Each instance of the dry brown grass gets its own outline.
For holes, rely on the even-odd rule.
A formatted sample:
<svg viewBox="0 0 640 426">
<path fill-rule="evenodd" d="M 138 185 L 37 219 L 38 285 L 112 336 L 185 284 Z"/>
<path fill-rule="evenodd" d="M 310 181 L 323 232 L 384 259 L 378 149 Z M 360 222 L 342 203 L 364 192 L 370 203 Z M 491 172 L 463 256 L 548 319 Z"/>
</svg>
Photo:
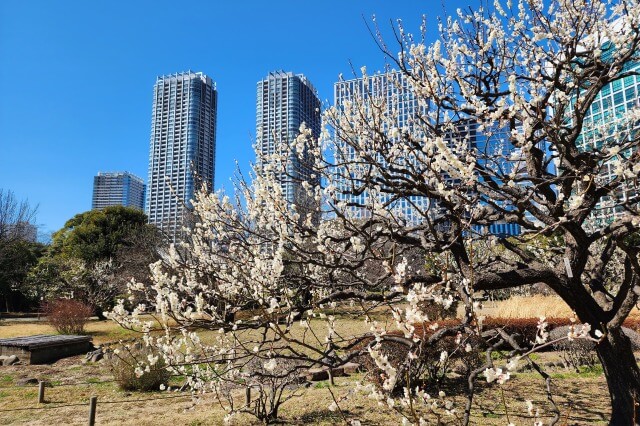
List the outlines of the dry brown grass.
<svg viewBox="0 0 640 426">
<path fill-rule="evenodd" d="M 14 321 L 4 320 L 0 322 L 0 338 L 6 338 L 22 336 L 27 336 L 39 334 L 57 334 L 57 331 L 44 320 L 28 321 Z M 106 342 L 129 338 L 138 336 L 138 334 L 121 328 L 112 321 L 89 321 L 85 328 L 85 334 L 93 336 L 93 344 L 100 344 Z"/>
<path fill-rule="evenodd" d="M 87 335 L 92 336 L 94 345 L 98 345 L 108 342 L 113 342 L 141 336 L 141 334 L 124 329 L 112 321 L 100 321 L 94 320 L 87 323 L 85 330 Z M 44 320 L 24 321 L 17 321 L 5 320 L 0 322 L 0 339 L 7 338 L 40 334 L 57 334 L 56 330 Z M 291 337 L 299 339 L 303 339 L 309 344 L 323 347 L 328 325 L 324 320 L 314 319 L 309 322 L 313 333 L 308 332 L 297 324 L 291 329 Z M 347 340 L 370 331 L 371 324 L 365 323 L 363 319 L 342 317 L 336 324 L 336 331 L 338 335 Z M 202 330 L 199 334 L 203 343 L 212 343 L 218 336 L 217 330 L 213 331 Z M 241 340 L 248 341 L 261 338 L 260 331 L 251 330 L 238 333 Z M 389 314 L 385 322 L 381 320 L 380 325 L 386 324 L 389 330 L 396 329 L 395 323 Z M 306 349 L 302 347 L 296 348 L 306 353 Z M 314 332 L 319 338 L 314 338 Z"/>
<path fill-rule="evenodd" d="M 133 402 L 137 399 L 161 398 L 172 394 L 156 392 L 148 393 L 119 391 L 115 383 L 67 386 L 62 385 L 80 382 L 112 380 L 112 375 L 105 364 L 81 364 L 82 356 L 60 360 L 52 365 L 0 367 L 0 420 L 0 424 L 48 425 L 53 424 L 87 424 L 88 401 L 91 396 L 98 396 L 97 424 L 150 425 L 164 424 L 187 425 L 221 425 L 225 412 L 211 395 L 205 395 L 194 408 L 189 398 Z M 562 424 L 605 424 L 608 413 L 608 399 L 603 375 L 575 375 L 557 371 L 568 376 L 554 382 L 554 391 L 563 413 Z M 287 402 L 282 406 L 281 415 L 287 425 L 330 425 L 343 423 L 338 414 L 327 410 L 332 400 L 325 381 L 312 385 L 301 397 Z M 532 399 L 544 414 L 548 407 L 544 395 L 544 382 L 536 375 L 522 372 L 504 385 L 511 422 L 517 425 L 533 424 L 532 419 L 526 417 L 525 399 Z M 358 419 L 369 425 L 390 425 L 399 423 L 399 418 L 387 408 L 379 406 L 365 395 L 356 394 L 340 404 L 349 419 Z M 499 387 L 489 386 L 481 381 L 473 413 L 473 425 L 503 425 L 507 423 Z M 46 323 L 27 323 L 15 322 L 0 324 L 0 337 L 54 332 Z M 108 341 L 131 336 L 113 323 L 92 321 L 87 328 L 97 341 Z M 15 387 L 16 380 L 22 377 L 34 377 L 52 382 L 54 386 L 46 390 L 47 405 L 37 406 L 37 386 Z M 339 332 L 347 336 L 362 333 L 367 326 L 360 318 L 340 321 Z M 364 379 L 360 374 L 353 377 L 336 378 L 336 386 L 331 389 L 338 396 L 346 394 L 353 388 L 355 381 Z M 235 419 L 234 425 L 258 425 L 252 417 L 244 415 Z M 327 327 L 322 321 L 312 321 L 312 328 L 319 330 Z M 37 408 L 48 407 L 44 410 L 1 411 L 27 407 Z M 83 403 L 79 406 L 54 408 L 64 403 Z M 463 397 L 455 398 L 460 411 L 463 406 Z M 446 393 L 463 395 L 463 391 L 451 389 Z M 438 392 L 434 389 L 427 389 L 432 395 Z M 541 353 L 541 357 L 556 356 Z"/>
<path fill-rule="evenodd" d="M 572 316 L 573 312 L 563 300 L 555 296 L 534 295 L 532 296 L 514 296 L 504 301 L 490 302 L 486 303 L 481 314 L 496 318 L 535 318 L 542 316 L 557 318 L 564 318 Z"/>
<path fill-rule="evenodd" d="M 573 312 L 565 302 L 560 298 L 556 296 L 532 295 L 534 296 L 514 296 L 506 300 L 494 302 L 486 302 L 480 314 L 495 318 L 536 318 L 540 316 L 544 316 L 548 318 L 569 318 L 573 316 Z M 640 311 L 635 307 L 630 313 L 629 318 L 640 318 Z"/>
</svg>

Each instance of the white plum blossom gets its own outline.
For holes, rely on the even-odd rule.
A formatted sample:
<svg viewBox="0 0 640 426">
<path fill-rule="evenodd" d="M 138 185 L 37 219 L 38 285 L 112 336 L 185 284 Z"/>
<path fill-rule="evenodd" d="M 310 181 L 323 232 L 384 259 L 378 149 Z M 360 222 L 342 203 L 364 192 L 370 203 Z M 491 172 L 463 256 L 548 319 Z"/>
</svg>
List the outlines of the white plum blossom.
<svg viewBox="0 0 640 426">
<path fill-rule="evenodd" d="M 510 373 L 504 371 L 500 368 L 488 368 L 484 370 L 484 373 L 487 383 L 491 383 L 495 381 L 499 384 L 503 384 L 510 379 Z"/>
<path fill-rule="evenodd" d="M 510 359 L 508 363 L 506 365 L 507 370 L 509 371 L 513 371 L 517 369 L 519 364 L 520 359 L 519 357 L 515 357 L 511 359 Z"/>
<path fill-rule="evenodd" d="M 406 274 L 407 264 L 407 260 L 408 259 L 404 258 L 403 259 L 395 268 L 394 282 L 397 283 L 402 283 Z"/>
<path fill-rule="evenodd" d="M 548 339 L 549 335 L 549 333 L 547 330 L 548 325 L 546 321 L 546 317 L 542 316 L 539 319 L 537 326 L 537 330 L 535 342 L 537 344 L 541 344 L 545 343 Z"/>
<path fill-rule="evenodd" d="M 277 366 L 277 361 L 275 358 L 271 358 L 271 359 L 264 363 L 264 368 L 269 372 L 273 372 Z"/>
<path fill-rule="evenodd" d="M 591 326 L 587 323 L 580 325 L 573 325 L 569 326 L 569 329 L 567 335 L 567 339 L 570 341 L 576 339 L 585 338 L 589 338 L 589 333 L 591 330 Z"/>
</svg>

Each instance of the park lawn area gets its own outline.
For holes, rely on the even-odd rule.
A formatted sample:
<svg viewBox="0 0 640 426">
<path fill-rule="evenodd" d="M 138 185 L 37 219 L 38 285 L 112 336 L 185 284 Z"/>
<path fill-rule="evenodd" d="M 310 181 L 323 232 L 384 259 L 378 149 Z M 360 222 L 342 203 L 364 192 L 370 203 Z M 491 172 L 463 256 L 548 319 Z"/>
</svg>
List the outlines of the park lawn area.
<svg viewBox="0 0 640 426">
<path fill-rule="evenodd" d="M 141 337 L 141 333 L 125 329 L 110 320 L 89 320 L 85 327 L 85 334 L 92 336 L 94 345 L 100 345 L 104 343 Z M 9 320 L 0 320 L 0 339 L 41 334 L 58 334 L 56 330 L 48 324 L 45 319 L 23 320 L 18 321 L 7 319 Z M 371 325 L 366 323 L 361 319 L 356 319 L 346 315 L 340 317 L 340 321 L 336 321 L 336 332 L 341 336 L 347 338 L 365 333 L 370 329 Z M 311 321 L 311 326 L 313 330 L 319 333 L 321 338 L 327 333 L 326 320 L 316 319 Z M 216 330 L 206 331 L 200 332 L 202 340 L 206 343 L 216 338 L 218 334 Z M 395 329 L 394 322 L 388 318 L 379 322 L 381 326 L 386 326 L 389 330 Z M 293 331 L 295 337 L 301 337 L 305 330 L 297 326 Z M 250 331 L 244 333 L 249 340 L 255 332 Z M 309 334 L 309 339 L 314 339 Z"/>
<path fill-rule="evenodd" d="M 0 419 L 0 424 L 87 424 L 88 402 L 91 396 L 98 396 L 97 424 L 156 425 L 161 424 L 220 425 L 225 414 L 212 395 L 201 396 L 195 405 L 188 394 L 179 394 L 172 392 L 121 392 L 111 380 L 111 375 L 106 362 L 83 364 L 81 356 L 64 359 L 50 365 L 0 367 Z M 530 398 L 540 410 L 541 417 L 548 419 L 548 404 L 545 399 L 543 381 L 534 373 L 520 373 L 501 387 L 479 383 L 473 411 L 473 423 L 479 425 L 503 425 L 511 422 L 517 425 L 529 425 L 534 422 L 527 414 L 525 400 Z M 560 424 L 605 424 L 610 409 L 603 375 L 597 371 L 578 374 L 559 369 L 555 374 L 560 380 L 554 380 L 553 391 L 562 413 Z M 339 414 L 327 410 L 332 401 L 330 390 L 338 397 L 349 394 L 355 382 L 363 379 L 363 374 L 337 378 L 335 386 L 330 387 L 328 382 L 314 382 L 301 396 L 285 403 L 280 412 L 285 424 L 333 425 L 344 422 Z M 399 418 L 386 407 L 382 407 L 365 395 L 355 393 L 340 404 L 348 419 L 359 419 L 363 424 L 376 425 L 399 424 Z M 16 386 L 16 381 L 23 377 L 34 377 L 47 380 L 54 385 L 45 389 L 46 404 L 37 404 L 37 385 Z M 232 425 L 260 424 L 250 416 L 242 415 L 235 418 Z M 456 407 L 461 411 L 464 403 L 462 398 L 456 398 Z M 502 397 L 503 389 L 510 420 L 508 422 Z M 454 418 L 442 418 L 448 424 L 457 424 Z M 237 395 L 242 402 L 242 389 Z M 61 407 L 67 404 L 80 404 L 75 406 Z M 455 389 L 446 389 L 452 395 Z M 19 411 L 1 411 L 27 408 Z"/>
<path fill-rule="evenodd" d="M 222 425 L 225 412 L 212 394 L 202 395 L 194 401 L 188 393 L 182 394 L 163 392 L 125 392 L 118 389 L 106 362 L 82 364 L 83 355 L 64 359 L 50 365 L 0 367 L 0 424 L 87 424 L 90 396 L 98 396 L 97 424 L 155 425 L 159 424 L 192 425 Z M 400 423 L 400 416 L 365 395 L 352 392 L 355 382 L 366 379 L 362 373 L 336 379 L 335 386 L 329 387 L 328 381 L 312 383 L 301 396 L 287 402 L 281 407 L 280 416 L 286 424 L 331 425 L 345 423 L 341 415 L 328 409 L 332 402 L 331 391 L 338 398 L 349 395 L 340 405 L 347 419 L 358 419 L 365 425 L 391 425 Z M 543 380 L 535 373 L 525 372 L 517 374 L 501 387 L 495 384 L 489 385 L 479 380 L 472 415 L 472 423 L 479 425 L 532 425 L 534 419 L 527 414 L 525 400 L 532 400 L 546 424 L 551 419 Z M 552 386 L 554 397 L 561 411 L 560 424 L 606 424 L 609 413 L 609 398 L 604 378 L 599 370 L 578 374 L 556 366 L 550 371 L 555 379 Z M 96 345 L 136 337 L 140 335 L 121 328 L 111 321 L 90 321 L 85 329 Z M 0 338 L 39 334 L 52 334 L 56 332 L 44 321 L 1 321 L 0 326 Z M 336 322 L 337 332 L 345 338 L 368 331 L 371 325 L 360 319 L 336 313 L 340 320 Z M 16 386 L 17 379 L 32 377 L 49 382 L 53 386 L 46 389 L 46 404 L 37 404 L 37 385 Z M 244 414 L 234 418 L 231 425 L 261 424 L 251 416 Z M 446 393 L 452 395 L 464 395 L 464 383 L 452 383 Z M 557 361 L 558 355 L 554 353 L 536 354 L 537 362 Z M 311 329 L 320 333 L 326 331 L 326 321 L 312 320 Z M 381 315 L 377 320 L 391 330 L 395 328 L 393 322 Z M 460 416 L 465 402 L 463 397 L 456 397 L 456 409 Z M 202 332 L 203 342 L 216 337 L 217 331 Z M 458 424 L 455 418 L 441 418 L 445 424 Z M 297 326 L 291 332 L 297 336 L 306 331 Z M 238 390 L 239 401 L 243 401 L 243 390 Z M 428 394 L 437 395 L 437 389 L 427 390 Z M 247 334 L 246 339 L 251 341 L 251 335 Z M 436 425 L 435 416 L 430 419 Z"/>
</svg>

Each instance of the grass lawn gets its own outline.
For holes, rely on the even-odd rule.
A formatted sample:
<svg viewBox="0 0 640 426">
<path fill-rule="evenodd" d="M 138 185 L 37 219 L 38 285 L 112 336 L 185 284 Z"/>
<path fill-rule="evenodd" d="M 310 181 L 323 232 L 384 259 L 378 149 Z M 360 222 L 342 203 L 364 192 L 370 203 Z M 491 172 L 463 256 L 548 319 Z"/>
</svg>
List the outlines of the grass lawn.
<svg viewBox="0 0 640 426">
<path fill-rule="evenodd" d="M 163 399 L 177 394 L 164 392 L 141 393 L 119 391 L 105 362 L 82 364 L 83 355 L 64 359 L 50 365 L 0 367 L 0 411 L 27 407 L 32 410 L 0 412 L 0 424 L 86 424 L 88 415 L 88 401 L 91 396 L 98 396 L 97 423 L 103 424 L 156 425 L 160 424 L 191 425 L 220 425 L 225 413 L 211 395 L 204 395 L 194 403 L 190 397 Z M 535 373 L 520 373 L 502 387 L 508 405 L 505 409 L 500 386 L 480 383 L 473 411 L 473 423 L 480 425 L 506 425 L 509 421 L 517 425 L 530 425 L 533 421 L 527 414 L 525 400 L 532 400 L 543 418 L 549 416 L 549 406 L 544 393 L 544 383 Z M 577 374 L 558 368 L 554 371 L 553 393 L 562 411 L 561 424 L 605 424 L 610 409 L 604 378 L 599 371 Z M 332 425 L 343 422 L 340 414 L 327 410 L 332 401 L 327 381 L 312 384 L 301 397 L 289 401 L 282 406 L 281 415 L 286 424 Z M 359 419 L 363 424 L 378 425 L 399 424 L 399 417 L 363 394 L 353 394 L 340 405 L 349 419 Z M 91 321 L 86 331 L 93 336 L 95 344 L 133 337 L 135 333 L 126 331 L 109 321 Z M 2 322 L 0 326 L 0 338 L 24 335 L 54 333 L 45 322 Z M 37 405 L 37 385 L 17 387 L 15 381 L 25 377 L 33 377 L 50 382 L 53 386 L 46 389 L 46 405 Z M 348 377 L 336 378 L 336 385 L 330 388 L 338 398 L 350 392 L 355 381 L 363 379 L 362 373 Z M 341 326 L 339 331 L 345 335 L 359 334 L 368 328 L 361 320 L 338 322 Z M 233 420 L 235 425 L 258 424 L 251 416 L 243 415 Z M 463 398 L 457 398 L 457 411 L 463 411 Z M 557 354 L 538 354 L 540 362 Z M 70 407 L 58 407 L 66 404 L 82 404 Z M 454 419 L 443 419 L 455 425 Z M 457 391 L 452 388 L 448 394 L 453 394 Z"/>
<path fill-rule="evenodd" d="M 83 355 L 64 359 L 50 365 L 0 367 L 0 424 L 87 424 L 88 402 L 91 396 L 98 396 L 97 424 L 155 425 L 161 424 L 188 425 L 217 425 L 222 423 L 225 413 L 212 395 L 204 395 L 193 401 L 187 393 L 184 398 L 169 398 L 181 394 L 162 392 L 141 393 L 120 391 L 115 383 L 106 362 L 82 364 Z M 338 397 L 350 394 L 340 405 L 348 419 L 358 419 L 365 425 L 399 425 L 400 417 L 385 406 L 380 406 L 365 395 L 350 392 L 355 382 L 366 378 L 362 373 L 347 377 L 336 378 L 336 385 L 330 388 L 328 382 L 312 383 L 301 396 L 284 403 L 279 414 L 286 424 L 330 425 L 344 423 L 340 415 L 327 409 L 332 401 L 330 390 Z M 531 425 L 533 420 L 527 413 L 525 400 L 531 400 L 540 411 L 541 420 L 550 419 L 550 405 L 546 398 L 544 383 L 537 374 L 526 372 L 517 374 L 502 387 L 479 380 L 472 416 L 472 423 L 479 425 Z M 609 398 L 604 378 L 599 370 L 579 374 L 556 367 L 549 371 L 554 379 L 552 388 L 555 400 L 561 410 L 561 425 L 606 424 L 609 413 Z M 138 336 L 138 334 L 121 328 L 111 321 L 90 321 L 85 329 L 96 345 Z M 0 324 L 0 338 L 41 334 L 55 334 L 54 330 L 44 321 L 20 321 L 2 320 Z M 370 326 L 360 319 L 338 314 L 341 319 L 336 322 L 337 332 L 345 338 L 367 332 Z M 31 377 L 47 381 L 53 385 L 46 389 L 46 404 L 37 404 L 37 385 L 15 386 L 18 379 Z M 537 308 L 547 306 L 548 311 L 565 309 L 555 299 L 535 304 Z M 514 311 L 515 306 L 504 306 L 507 302 L 491 302 L 488 311 Z M 451 382 L 446 393 L 464 395 L 464 383 Z M 252 416 L 244 415 L 234 418 L 235 425 L 259 424 Z M 554 353 L 535 354 L 536 362 L 557 361 L 558 355 Z M 311 328 L 319 332 L 326 330 L 324 321 L 312 321 Z M 456 398 L 456 411 L 462 413 L 464 406 L 464 398 Z M 378 315 L 377 319 L 381 325 L 390 320 L 387 315 Z M 215 333 L 204 332 L 202 336 L 203 341 L 213 338 Z M 304 332 L 299 326 L 291 332 L 298 337 Z M 457 424 L 454 418 L 443 418 L 446 424 Z M 426 389 L 430 394 L 437 395 L 437 389 Z M 248 332 L 242 339 L 251 340 L 252 335 Z M 388 329 L 394 329 L 392 322 L 387 322 Z M 524 305 L 516 299 L 510 303 Z M 62 407 L 67 404 L 81 404 L 76 406 Z M 6 411 L 24 408 L 30 410 Z M 240 390 L 239 401 L 243 401 Z"/>
<path fill-rule="evenodd" d="M 71 357 L 50 365 L 0 367 L 0 410 L 20 408 L 33 408 L 34 410 L 0 412 L 0 424 L 87 424 L 88 401 L 91 396 L 98 396 L 97 423 L 102 424 L 154 425 L 162 424 L 189 425 L 219 425 L 225 413 L 210 394 L 201 397 L 195 406 L 189 397 L 147 401 L 134 400 L 164 398 L 176 395 L 175 393 L 159 392 L 144 393 L 120 391 L 113 382 L 99 383 L 112 379 L 105 363 L 81 364 L 82 357 Z M 600 373 L 575 374 L 562 371 L 557 372 L 563 379 L 554 382 L 554 393 L 562 410 L 561 424 L 605 424 L 608 414 L 608 401 L 604 379 Z M 327 408 L 332 402 L 327 382 L 318 382 L 311 385 L 301 397 L 289 401 L 283 405 L 281 415 L 286 424 L 333 425 L 341 422 L 341 417 Z M 531 398 L 544 417 L 548 408 L 541 379 L 533 373 L 521 373 L 503 386 L 510 422 L 519 425 L 532 425 L 532 419 L 527 416 L 525 400 Z M 505 425 L 507 418 L 499 387 L 480 384 L 473 415 L 473 423 L 480 425 Z M 355 394 L 340 405 L 349 419 L 359 419 L 363 424 L 380 425 L 398 424 L 398 418 L 385 407 L 381 407 L 364 395 Z M 37 386 L 15 387 L 15 381 L 22 377 L 34 377 L 50 381 L 54 385 L 46 389 L 46 405 L 37 405 Z M 337 378 L 335 386 L 330 389 L 338 396 L 348 393 L 355 381 L 363 378 L 358 374 L 350 377 Z M 243 415 L 233 420 L 235 425 L 258 424 L 251 416 Z M 83 403 L 79 406 L 54 408 L 61 405 Z M 461 411 L 463 402 L 460 398 L 457 405 Z M 79 382 L 92 382 L 89 384 L 74 384 Z"/>
</svg>

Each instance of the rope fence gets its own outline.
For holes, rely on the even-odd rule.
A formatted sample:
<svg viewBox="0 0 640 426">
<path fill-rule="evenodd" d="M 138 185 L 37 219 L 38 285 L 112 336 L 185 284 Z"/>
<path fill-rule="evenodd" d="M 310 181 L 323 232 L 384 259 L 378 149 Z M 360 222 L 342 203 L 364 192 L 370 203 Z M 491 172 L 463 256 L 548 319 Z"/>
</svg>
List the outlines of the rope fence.
<svg viewBox="0 0 640 426">
<path fill-rule="evenodd" d="M 61 404 L 48 406 L 38 407 L 26 407 L 7 409 L 0 409 L 0 412 L 6 412 L 25 411 L 48 410 L 69 407 L 83 406 L 87 406 L 87 403 L 73 403 L 71 404 Z"/>
<path fill-rule="evenodd" d="M 41 411 L 52 410 L 70 407 L 77 407 L 84 406 L 89 408 L 88 422 L 89 426 L 94 426 L 97 409 L 98 400 L 97 396 L 92 396 L 88 402 L 59 404 L 29 407 L 24 407 L 5 409 L 0 409 L 0 413 L 8 412 L 29 411 Z M 178 399 L 193 398 L 192 394 L 175 395 L 147 398 L 142 398 L 118 400 L 111 400 L 101 401 L 100 404 L 121 404 L 142 402 L 159 401 L 171 399 Z M 41 380 L 38 384 L 38 404 L 45 404 L 45 389 L 47 386 L 47 382 Z M 107 381 L 94 382 L 94 381 L 59 384 L 51 387 L 83 385 L 95 385 L 105 383 L 112 383 L 116 380 L 105 380 Z M 25 388 L 34 386 L 2 386 L 0 389 Z"/>
<path fill-rule="evenodd" d="M 119 404 L 139 402 L 145 402 L 163 400 L 183 398 L 193 398 L 193 396 L 189 394 L 190 395 L 175 395 L 163 397 L 153 398 L 141 398 L 135 399 L 117 400 L 113 400 L 101 401 L 101 404 Z M 0 409 L 0 412 L 25 411 L 28 410 L 46 410 L 62 408 L 68 407 L 85 406 L 88 404 L 86 403 L 71 403 L 67 404 L 62 404 L 50 405 L 39 407 L 26 407 L 7 409 Z"/>
<path fill-rule="evenodd" d="M 113 383 L 118 382 L 113 379 L 112 380 L 90 381 L 75 382 L 53 383 L 46 380 L 40 381 L 36 384 L 37 383 L 33 383 L 22 385 L 8 385 L 0 386 L 0 390 L 13 389 L 23 389 L 28 388 L 35 387 L 39 386 L 39 382 L 45 382 L 47 387 L 63 387 L 70 386 L 93 385 L 97 385 L 109 383 Z"/>
</svg>

